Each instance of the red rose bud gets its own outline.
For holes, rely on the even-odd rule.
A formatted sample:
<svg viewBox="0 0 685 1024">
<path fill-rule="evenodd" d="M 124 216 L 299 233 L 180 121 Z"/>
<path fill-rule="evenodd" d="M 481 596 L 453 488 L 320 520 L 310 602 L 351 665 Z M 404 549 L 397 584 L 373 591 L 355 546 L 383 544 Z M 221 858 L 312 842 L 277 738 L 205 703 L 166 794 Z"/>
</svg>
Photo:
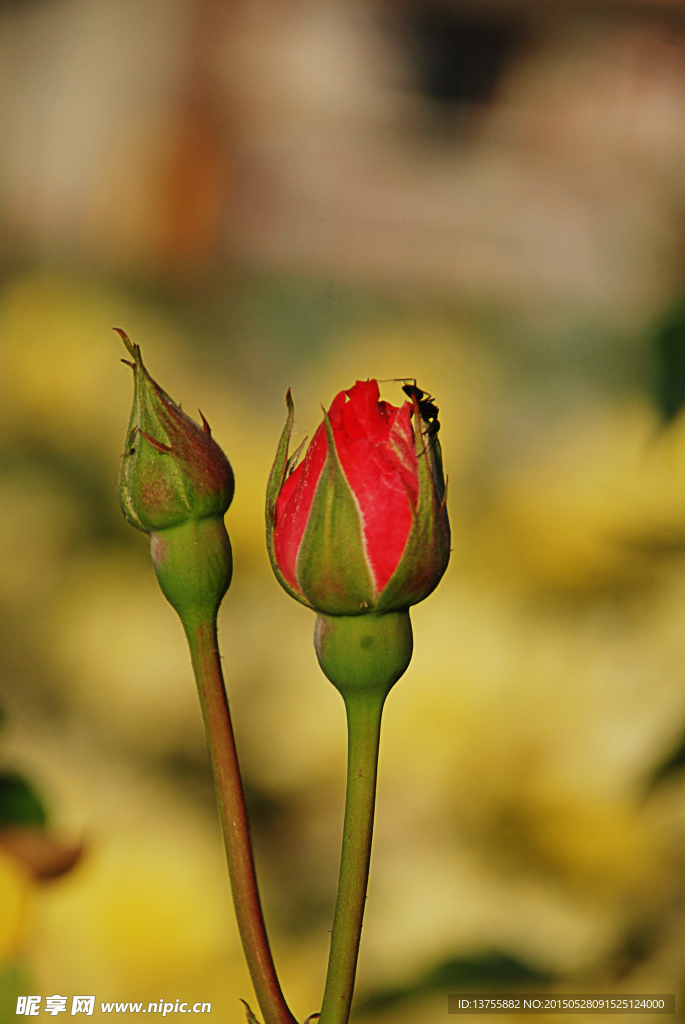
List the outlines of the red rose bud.
<svg viewBox="0 0 685 1024">
<path fill-rule="evenodd" d="M 134 361 L 123 360 L 134 370 L 134 402 L 121 464 L 119 489 L 122 511 L 130 524 L 151 535 L 151 553 L 159 581 L 165 595 L 182 617 L 216 609 L 230 582 L 232 568 L 230 545 L 222 518 L 233 497 L 234 479 L 231 467 L 223 451 L 213 439 L 206 421 L 201 426 L 190 418 L 149 375 L 143 363 L 139 346 L 132 344 L 123 331 L 117 329 Z"/>
<path fill-rule="evenodd" d="M 267 496 L 267 537 L 272 566 L 279 581 L 291 595 L 324 615 L 353 615 L 404 610 L 426 598 L 440 581 L 449 560 L 450 540 L 440 446 L 437 437 L 437 408 L 417 388 L 407 388 L 413 399 L 398 408 L 380 400 L 377 380 L 368 380 L 338 394 L 314 436 L 301 463 L 287 453 L 294 415 L 291 397 L 287 395 L 288 417 L 271 475 Z"/>
</svg>

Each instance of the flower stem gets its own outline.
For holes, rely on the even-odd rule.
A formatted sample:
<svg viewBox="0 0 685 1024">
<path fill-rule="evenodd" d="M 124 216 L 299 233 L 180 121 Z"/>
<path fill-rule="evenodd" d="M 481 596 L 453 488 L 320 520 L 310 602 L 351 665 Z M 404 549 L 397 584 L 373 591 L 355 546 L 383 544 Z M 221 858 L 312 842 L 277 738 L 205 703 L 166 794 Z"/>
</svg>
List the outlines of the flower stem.
<svg viewBox="0 0 685 1024">
<path fill-rule="evenodd" d="M 266 931 L 257 884 L 244 794 L 218 649 L 216 619 L 207 617 L 184 623 L 200 700 L 207 738 L 220 820 L 223 834 L 237 920 L 245 954 L 258 1002 L 266 1024 L 297 1024 L 285 1001 L 276 973 Z"/>
<path fill-rule="evenodd" d="M 338 892 L 331 941 L 327 978 L 319 1024 L 347 1024 L 352 1000 L 368 881 L 374 814 L 378 756 L 382 711 L 387 687 L 352 691 L 344 694 L 348 726 L 348 760 L 346 805 Z"/>
</svg>

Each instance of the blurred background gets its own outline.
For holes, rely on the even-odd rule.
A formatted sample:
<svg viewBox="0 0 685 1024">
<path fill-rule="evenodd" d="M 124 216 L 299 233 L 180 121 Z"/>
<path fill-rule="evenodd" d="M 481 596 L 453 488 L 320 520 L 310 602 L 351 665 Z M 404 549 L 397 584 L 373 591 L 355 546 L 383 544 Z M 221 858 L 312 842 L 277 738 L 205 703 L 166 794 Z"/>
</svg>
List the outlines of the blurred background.
<svg viewBox="0 0 685 1024">
<path fill-rule="evenodd" d="M 300 1021 L 320 1006 L 337 871 L 344 793 L 345 728 L 342 701 L 318 670 L 311 642 L 313 615 L 287 597 L 270 574 L 263 536 L 263 492 L 292 386 L 299 439 L 313 433 L 323 404 L 356 379 L 414 377 L 439 405 L 455 544 L 451 564 L 437 593 L 414 611 L 414 663 L 388 700 L 382 748 L 377 828 L 354 1019 L 367 1024 L 429 1024 L 446 1019 L 446 992 L 472 989 L 685 993 L 685 418 L 685 13 L 680 2 L 521 0 L 3 0 L 0 9 L 0 676 L 0 1021 L 13 1021 L 17 994 L 95 994 L 98 1001 L 211 1000 L 213 1019 L 238 1023 L 251 992 L 234 924 L 198 707 L 181 628 L 157 588 L 144 537 L 123 523 L 115 485 L 133 387 L 115 325 L 141 345 L 150 372 L 194 416 L 199 405 L 236 469 L 236 496 L 227 520 L 235 551 L 235 579 L 220 616 L 221 642 L 276 958 L 291 1006 Z"/>
</svg>

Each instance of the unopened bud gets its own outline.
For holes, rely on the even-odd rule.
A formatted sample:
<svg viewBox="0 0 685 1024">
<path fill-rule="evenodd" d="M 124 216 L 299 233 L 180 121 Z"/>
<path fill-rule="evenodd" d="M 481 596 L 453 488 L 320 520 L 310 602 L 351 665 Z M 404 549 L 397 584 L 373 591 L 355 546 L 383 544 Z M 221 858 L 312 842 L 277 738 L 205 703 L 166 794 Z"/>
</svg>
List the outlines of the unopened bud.
<svg viewBox="0 0 685 1024">
<path fill-rule="evenodd" d="M 123 360 L 134 370 L 134 402 L 122 458 L 119 488 L 122 511 L 132 525 L 150 535 L 152 558 L 161 588 L 187 627 L 189 618 L 215 614 L 230 582 L 232 571 L 231 550 L 223 519 L 233 497 L 234 479 L 231 467 L 223 451 L 211 436 L 210 428 L 202 415 L 202 426 L 191 419 L 150 376 L 143 363 L 139 346 L 132 344 L 123 331 L 117 329 L 134 361 Z"/>
</svg>

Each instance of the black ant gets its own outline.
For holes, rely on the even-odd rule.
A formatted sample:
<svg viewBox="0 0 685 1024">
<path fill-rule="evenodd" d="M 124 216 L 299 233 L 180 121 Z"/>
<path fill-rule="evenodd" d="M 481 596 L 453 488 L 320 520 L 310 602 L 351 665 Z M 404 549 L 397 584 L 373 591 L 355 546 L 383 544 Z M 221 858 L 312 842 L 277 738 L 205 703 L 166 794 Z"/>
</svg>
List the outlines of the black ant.
<svg viewBox="0 0 685 1024">
<path fill-rule="evenodd" d="M 427 425 L 429 437 L 436 436 L 440 429 L 440 423 L 438 419 L 439 410 L 431 395 L 417 387 L 415 378 L 413 384 L 407 383 L 403 385 L 402 389 L 409 399 L 417 403 L 420 415 Z"/>
</svg>

